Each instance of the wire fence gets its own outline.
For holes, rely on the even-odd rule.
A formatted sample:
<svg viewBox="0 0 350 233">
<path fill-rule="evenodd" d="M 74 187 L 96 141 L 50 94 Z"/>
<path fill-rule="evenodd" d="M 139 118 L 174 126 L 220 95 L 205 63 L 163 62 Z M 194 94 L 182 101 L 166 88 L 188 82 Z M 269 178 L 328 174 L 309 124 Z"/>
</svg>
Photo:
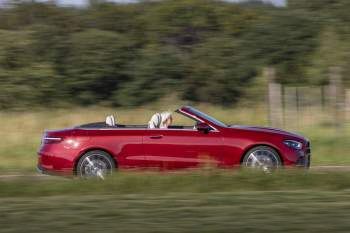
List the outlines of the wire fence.
<svg viewBox="0 0 350 233">
<path fill-rule="evenodd" d="M 323 124 L 325 124 L 336 127 L 340 131 L 350 124 L 350 89 L 345 88 L 342 84 L 341 77 L 338 75 L 330 75 L 330 80 L 328 85 L 318 86 L 289 86 L 280 84 L 274 81 L 274 72 L 272 68 L 264 73 L 268 76 L 268 88 L 269 122 L 272 127 L 281 127 L 295 129 Z"/>
</svg>

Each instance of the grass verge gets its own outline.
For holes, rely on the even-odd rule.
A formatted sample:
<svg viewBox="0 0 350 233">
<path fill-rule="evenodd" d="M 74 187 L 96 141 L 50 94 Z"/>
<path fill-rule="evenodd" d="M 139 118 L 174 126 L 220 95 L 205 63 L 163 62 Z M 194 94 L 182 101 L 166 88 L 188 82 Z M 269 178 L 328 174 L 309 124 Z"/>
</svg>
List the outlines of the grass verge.
<svg viewBox="0 0 350 233">
<path fill-rule="evenodd" d="M 309 172 L 298 170 L 293 170 L 279 171 L 272 174 L 267 174 L 258 172 L 238 170 L 239 171 L 230 171 L 210 170 L 190 171 L 173 173 L 153 172 L 141 172 L 137 171 L 125 173 L 120 172 L 104 181 L 96 180 L 85 180 L 64 178 L 58 179 L 34 179 L 31 177 L 4 179 L 0 181 L 0 197 L 45 196 L 70 195 L 104 195 L 127 194 L 156 194 L 179 193 L 198 193 L 223 192 L 252 191 L 279 191 L 302 190 L 314 190 L 329 191 L 350 190 L 350 174 L 343 172 Z"/>
<path fill-rule="evenodd" d="M 53 180 L 13 179 L 0 182 L 0 232 L 139 232 L 143 233 L 192 232 L 326 232 L 348 232 L 350 225 L 349 202 L 350 175 L 346 173 L 307 173 L 299 171 L 283 171 L 269 175 L 247 171 L 232 172 L 208 170 L 204 171 L 169 174 L 157 173 L 121 173 L 102 182 L 94 180 L 58 179 Z"/>
</svg>

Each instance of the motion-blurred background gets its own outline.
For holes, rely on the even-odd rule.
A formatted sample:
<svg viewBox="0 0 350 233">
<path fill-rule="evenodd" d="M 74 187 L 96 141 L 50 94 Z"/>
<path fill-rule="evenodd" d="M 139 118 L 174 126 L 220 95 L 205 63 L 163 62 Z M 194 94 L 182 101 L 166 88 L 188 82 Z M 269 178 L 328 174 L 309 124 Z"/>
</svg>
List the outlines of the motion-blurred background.
<svg viewBox="0 0 350 233">
<path fill-rule="evenodd" d="M 344 0 L 239 1 L 185 0 L 142 1 L 1 1 L 0 12 L 0 116 L 3 129 L 1 133 L 0 156 L 5 157 L 0 167 L 6 169 L 33 169 L 35 165 L 35 154 L 43 129 L 67 127 L 77 124 L 103 120 L 106 114 L 116 113 L 120 122 L 146 123 L 154 111 L 173 109 L 184 104 L 191 104 L 229 124 L 257 124 L 274 126 L 302 132 L 313 141 L 313 164 L 350 164 L 347 123 L 350 119 L 350 26 L 350 1 Z"/>
<path fill-rule="evenodd" d="M 312 147 L 312 165 L 350 165 L 350 0 L 281 0 L 259 1 L 182 0 L 106 1 L 101 0 L 21 1 L 0 0 L 0 197 L 0 228 L 0 232 L 72 232 L 129 230 L 137 232 L 225 232 L 245 230 L 251 232 L 348 232 L 350 225 L 347 217 L 350 204 L 347 198 L 350 186 L 348 173 L 297 175 L 288 174 L 271 176 L 206 174 L 181 175 L 173 177 L 120 175 L 114 180 L 101 184 L 33 181 L 26 178 L 11 182 L 11 174 L 34 173 L 36 165 L 36 154 L 43 130 L 67 127 L 94 121 L 103 121 L 107 114 L 116 113 L 119 122 L 145 124 L 154 112 L 177 108 L 188 103 L 229 124 L 269 125 L 299 132 L 310 138 Z M 32 196 L 52 196 L 45 199 L 33 201 Z M 284 190 L 288 193 L 269 192 L 265 190 Z M 119 193 L 118 197 L 102 196 Z M 87 196 L 94 192 L 103 195 Z M 124 196 L 133 192 L 136 196 Z"/>
<path fill-rule="evenodd" d="M 196 0 L 175 1 L 142 1 L 135 3 L 122 3 L 103 1 L 93 1 L 74 7 L 65 7 L 53 1 L 47 2 L 17 1 L 2 3 L 0 14 L 1 94 L 0 105 L 1 109 L 31 109 L 35 107 L 87 106 L 91 105 L 118 106 L 138 106 L 149 103 L 167 95 L 174 94 L 182 101 L 204 102 L 222 106 L 231 106 L 243 100 L 249 100 L 253 103 L 264 103 L 268 78 L 286 87 L 285 93 L 292 95 L 293 90 L 287 87 L 318 87 L 314 92 L 320 92 L 335 79 L 343 84 L 342 89 L 348 84 L 349 62 L 349 18 L 350 2 L 345 0 L 311 1 L 291 0 L 278 7 L 269 3 L 264 4 L 258 1 L 245 1 L 237 4 L 227 1 Z M 275 71 L 275 77 L 264 77 L 263 70 L 270 68 Z M 319 93 L 316 99 L 323 104 L 328 93 Z M 310 91 L 300 90 L 300 95 L 309 94 Z"/>
</svg>

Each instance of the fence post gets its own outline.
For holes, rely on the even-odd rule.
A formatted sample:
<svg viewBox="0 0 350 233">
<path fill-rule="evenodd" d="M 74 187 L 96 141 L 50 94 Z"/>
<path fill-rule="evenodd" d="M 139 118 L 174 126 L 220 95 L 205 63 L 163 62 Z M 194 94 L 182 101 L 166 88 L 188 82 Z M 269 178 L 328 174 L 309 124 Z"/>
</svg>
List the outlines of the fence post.
<svg viewBox="0 0 350 233">
<path fill-rule="evenodd" d="M 330 81 L 330 97 L 329 95 L 330 100 L 331 108 L 333 112 L 333 118 L 334 124 L 337 128 L 338 132 L 342 130 L 342 126 L 344 122 L 344 116 L 343 118 L 344 108 L 344 98 L 342 86 L 341 72 L 341 68 L 339 67 L 332 67 L 331 66 L 329 75 Z"/>
<path fill-rule="evenodd" d="M 275 69 L 271 67 L 267 67 L 266 69 L 265 67 L 263 74 L 266 79 L 267 77 L 268 83 L 268 112 L 269 110 L 268 117 L 270 126 L 277 127 L 282 127 L 283 125 L 283 121 L 282 100 L 282 89 L 281 84 L 276 83 L 275 80 Z"/>
<path fill-rule="evenodd" d="M 284 87 L 284 94 L 283 92 L 284 98 L 284 123 L 285 127 L 290 127 L 288 128 L 294 129 L 298 128 L 298 121 L 299 123 L 298 115 L 299 117 L 298 110 L 298 105 L 297 100 L 298 102 L 297 93 L 297 88 L 295 87 Z"/>
</svg>

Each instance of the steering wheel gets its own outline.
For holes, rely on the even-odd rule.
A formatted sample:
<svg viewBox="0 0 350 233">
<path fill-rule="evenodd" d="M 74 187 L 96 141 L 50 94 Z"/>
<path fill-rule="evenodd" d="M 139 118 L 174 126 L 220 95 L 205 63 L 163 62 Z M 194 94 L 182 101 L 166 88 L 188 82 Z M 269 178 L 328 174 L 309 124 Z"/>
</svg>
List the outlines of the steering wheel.
<svg viewBox="0 0 350 233">
<path fill-rule="evenodd" d="M 196 123 L 193 127 L 194 130 L 197 130 L 197 126 L 199 123 L 197 120 Z"/>
</svg>

